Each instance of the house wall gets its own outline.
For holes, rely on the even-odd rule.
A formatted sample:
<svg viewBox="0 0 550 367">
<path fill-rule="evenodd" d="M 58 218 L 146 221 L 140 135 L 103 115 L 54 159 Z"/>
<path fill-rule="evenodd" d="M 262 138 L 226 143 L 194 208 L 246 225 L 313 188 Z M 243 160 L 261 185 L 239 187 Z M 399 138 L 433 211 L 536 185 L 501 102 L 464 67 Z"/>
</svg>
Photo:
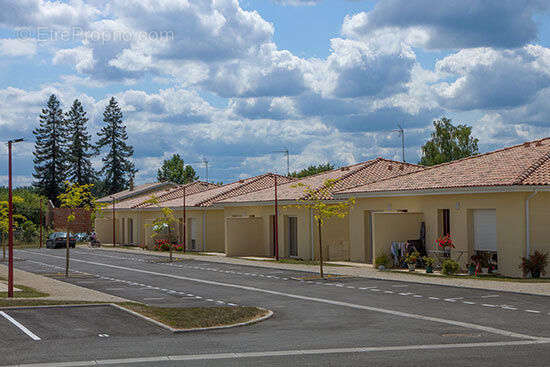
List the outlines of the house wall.
<svg viewBox="0 0 550 367">
<path fill-rule="evenodd" d="M 225 251 L 227 256 L 267 256 L 264 249 L 260 246 L 258 244 L 262 242 L 264 238 L 264 222 L 262 218 L 258 217 L 227 217 L 225 228 L 226 247 Z"/>
<path fill-rule="evenodd" d="M 530 200 L 530 226 L 531 234 L 530 245 L 531 251 L 538 250 L 550 253 L 550 192 L 540 192 Z"/>
<path fill-rule="evenodd" d="M 451 232 L 456 248 L 455 255 L 460 251 L 466 251 L 459 261 L 464 265 L 468 261 L 473 249 L 471 214 L 473 209 L 495 209 L 497 218 L 497 241 L 499 260 L 499 269 L 501 273 L 511 276 L 520 276 L 521 272 L 518 267 L 525 249 L 525 213 L 524 206 L 527 193 L 495 193 L 493 194 L 470 194 L 372 198 L 359 198 L 351 213 L 350 224 L 351 260 L 365 262 L 368 254 L 365 248 L 365 215 L 366 211 L 395 210 L 405 209 L 411 212 L 423 213 L 426 226 L 426 247 L 428 251 L 435 248 L 434 243 L 441 233 L 439 209 L 450 209 L 450 220 Z M 548 197 L 541 195 L 540 202 L 542 208 Z M 543 237 L 547 229 L 542 229 L 540 233 Z M 538 228 L 542 228 L 541 224 L 532 224 Z M 542 212 L 545 210 L 533 208 L 537 211 Z M 412 238 L 419 238 L 419 234 Z"/>
<path fill-rule="evenodd" d="M 205 251 L 214 252 L 225 252 L 225 220 L 223 208 L 219 210 L 208 210 L 206 213 L 206 242 Z"/>
<path fill-rule="evenodd" d="M 403 242 L 409 240 L 418 238 L 419 230 L 424 217 L 422 213 L 386 213 L 374 212 L 372 215 L 372 227 L 373 233 L 372 237 L 374 258 L 385 253 L 389 253 L 392 241 L 396 241 Z"/>
</svg>

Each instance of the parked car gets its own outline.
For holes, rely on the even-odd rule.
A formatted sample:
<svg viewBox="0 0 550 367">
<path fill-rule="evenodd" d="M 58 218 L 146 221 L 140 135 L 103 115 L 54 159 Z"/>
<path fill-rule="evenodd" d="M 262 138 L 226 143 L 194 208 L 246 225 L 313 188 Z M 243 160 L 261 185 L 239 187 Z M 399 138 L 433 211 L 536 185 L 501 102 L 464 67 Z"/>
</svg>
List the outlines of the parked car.
<svg viewBox="0 0 550 367">
<path fill-rule="evenodd" d="M 46 247 L 49 248 L 64 248 L 66 245 L 66 236 L 67 238 L 66 232 L 55 232 L 51 234 L 47 237 L 46 243 Z M 72 236 L 71 236 L 69 240 L 69 245 L 71 248 L 75 248 L 76 244 L 76 238 Z"/>
<path fill-rule="evenodd" d="M 76 238 L 77 242 L 84 242 L 89 241 L 89 235 L 86 233 L 77 233 L 73 235 Z"/>
</svg>

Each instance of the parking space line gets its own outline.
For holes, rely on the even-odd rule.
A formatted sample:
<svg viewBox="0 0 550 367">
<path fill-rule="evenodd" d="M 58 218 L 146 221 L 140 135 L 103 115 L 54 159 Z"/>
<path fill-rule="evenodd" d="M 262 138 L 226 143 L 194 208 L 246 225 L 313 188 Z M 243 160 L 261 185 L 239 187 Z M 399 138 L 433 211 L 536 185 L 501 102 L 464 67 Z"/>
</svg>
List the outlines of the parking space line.
<svg viewBox="0 0 550 367">
<path fill-rule="evenodd" d="M 33 333 L 27 328 L 16 320 L 3 311 L 0 311 L 0 315 L 4 317 L 5 318 L 22 331 L 32 339 L 36 341 L 38 341 L 42 339 Z"/>
</svg>

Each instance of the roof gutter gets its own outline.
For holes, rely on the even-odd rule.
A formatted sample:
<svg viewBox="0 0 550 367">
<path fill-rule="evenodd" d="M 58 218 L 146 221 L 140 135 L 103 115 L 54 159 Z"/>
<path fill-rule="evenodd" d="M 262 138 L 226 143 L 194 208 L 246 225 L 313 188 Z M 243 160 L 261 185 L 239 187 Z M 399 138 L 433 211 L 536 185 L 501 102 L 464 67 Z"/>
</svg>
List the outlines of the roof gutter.
<svg viewBox="0 0 550 367">
<path fill-rule="evenodd" d="M 526 257 L 529 257 L 530 252 L 530 200 L 536 196 L 539 192 L 539 190 L 536 190 L 529 195 L 528 195 L 525 201 L 525 205 L 526 227 Z"/>
</svg>

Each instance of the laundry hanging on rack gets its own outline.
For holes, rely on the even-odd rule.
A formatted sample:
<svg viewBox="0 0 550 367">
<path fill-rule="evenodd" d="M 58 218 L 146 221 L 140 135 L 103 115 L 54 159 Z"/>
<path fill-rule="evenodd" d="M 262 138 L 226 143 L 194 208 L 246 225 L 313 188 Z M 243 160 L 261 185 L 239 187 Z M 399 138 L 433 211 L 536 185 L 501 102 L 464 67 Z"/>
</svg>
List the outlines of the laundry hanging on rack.
<svg viewBox="0 0 550 367">
<path fill-rule="evenodd" d="M 393 241 L 391 243 L 391 249 L 390 249 L 393 259 L 394 266 L 398 267 L 402 265 L 407 254 L 407 242 Z"/>
</svg>

